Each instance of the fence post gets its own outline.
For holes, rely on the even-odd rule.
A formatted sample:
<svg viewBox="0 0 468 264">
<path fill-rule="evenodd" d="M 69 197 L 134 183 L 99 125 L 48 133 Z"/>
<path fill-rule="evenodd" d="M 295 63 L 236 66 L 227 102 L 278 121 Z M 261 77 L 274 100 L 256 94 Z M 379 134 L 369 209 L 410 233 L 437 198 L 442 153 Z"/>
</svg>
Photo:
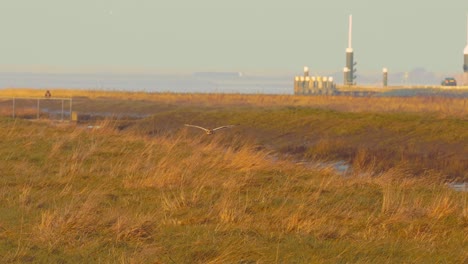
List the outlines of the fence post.
<svg viewBox="0 0 468 264">
<path fill-rule="evenodd" d="M 70 106 L 70 121 L 72 121 L 72 97 L 70 97 L 70 102 L 69 100 L 70 104 L 69 102 Z"/>
<path fill-rule="evenodd" d="M 37 99 L 37 119 L 39 119 L 40 109 L 40 99 Z"/>
<path fill-rule="evenodd" d="M 12 101 L 13 105 L 13 111 L 12 116 L 14 120 L 15 117 L 15 98 L 14 96 Z"/>
</svg>

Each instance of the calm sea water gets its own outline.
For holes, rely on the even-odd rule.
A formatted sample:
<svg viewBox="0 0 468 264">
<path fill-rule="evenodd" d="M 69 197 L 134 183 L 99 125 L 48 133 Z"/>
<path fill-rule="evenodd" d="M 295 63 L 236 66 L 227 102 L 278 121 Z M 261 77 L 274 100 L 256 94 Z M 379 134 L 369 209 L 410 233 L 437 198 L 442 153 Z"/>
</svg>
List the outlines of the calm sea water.
<svg viewBox="0 0 468 264">
<path fill-rule="evenodd" d="M 51 89 L 56 88 L 110 90 L 158 92 L 195 93 L 253 93 L 276 94 L 293 94 L 293 76 L 284 75 L 278 76 L 238 76 L 231 74 L 222 73 L 204 74 L 134 74 L 58 74 L 36 73 L 0 73 L 0 89 L 5 88 L 26 88 Z"/>
</svg>

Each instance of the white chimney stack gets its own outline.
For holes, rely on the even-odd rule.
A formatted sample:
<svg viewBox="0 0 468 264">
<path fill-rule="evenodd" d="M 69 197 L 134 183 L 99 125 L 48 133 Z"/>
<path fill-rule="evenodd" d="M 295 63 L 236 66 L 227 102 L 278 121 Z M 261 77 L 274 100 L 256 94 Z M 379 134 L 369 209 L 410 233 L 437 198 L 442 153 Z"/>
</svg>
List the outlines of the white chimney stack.
<svg viewBox="0 0 468 264">
<path fill-rule="evenodd" d="M 352 15 L 349 15 L 349 22 L 348 39 L 348 49 L 347 47 L 346 52 L 353 52 L 352 45 Z"/>
<path fill-rule="evenodd" d="M 464 54 L 467 55 L 468 55 L 468 13 L 467 15 L 467 37 L 466 46 L 464 50 Z"/>
</svg>

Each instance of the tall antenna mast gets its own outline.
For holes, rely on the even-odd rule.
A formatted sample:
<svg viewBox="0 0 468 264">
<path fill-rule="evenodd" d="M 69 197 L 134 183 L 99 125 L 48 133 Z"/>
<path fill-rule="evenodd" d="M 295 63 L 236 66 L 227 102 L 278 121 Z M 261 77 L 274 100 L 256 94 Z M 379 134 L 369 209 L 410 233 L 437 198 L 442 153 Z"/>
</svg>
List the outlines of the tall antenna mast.
<svg viewBox="0 0 468 264">
<path fill-rule="evenodd" d="M 348 46 L 346 49 L 346 66 L 344 69 L 344 73 L 345 79 L 344 84 L 347 85 L 354 85 L 355 73 L 356 69 L 354 67 L 356 63 L 354 62 L 354 58 L 352 46 L 352 16 L 350 13 L 349 17 L 349 21 L 348 42 Z"/>
<path fill-rule="evenodd" d="M 348 41 L 348 50 L 349 48 L 352 52 L 352 15 L 349 15 L 349 24 Z"/>
<path fill-rule="evenodd" d="M 466 80 L 464 81 L 466 86 L 467 84 L 468 86 L 468 13 L 467 16 L 467 41 L 466 45 L 464 49 L 464 61 L 463 68 L 465 75 Z"/>
<path fill-rule="evenodd" d="M 464 51 L 464 53 L 465 57 L 468 57 L 467 56 L 468 54 L 468 13 L 467 15 L 467 40 L 466 45 Z M 468 60 L 468 59 L 468 58 L 467 58 L 465 58 L 465 64 L 468 68 L 468 61 L 467 62 L 466 60 Z M 468 70 L 465 70 L 466 73 Z"/>
</svg>

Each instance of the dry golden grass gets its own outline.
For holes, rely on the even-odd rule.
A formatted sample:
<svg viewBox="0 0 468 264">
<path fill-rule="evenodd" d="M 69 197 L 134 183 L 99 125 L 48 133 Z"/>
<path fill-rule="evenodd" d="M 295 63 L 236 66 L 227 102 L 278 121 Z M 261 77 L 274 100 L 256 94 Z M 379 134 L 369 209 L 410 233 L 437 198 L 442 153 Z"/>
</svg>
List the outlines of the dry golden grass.
<svg viewBox="0 0 468 264">
<path fill-rule="evenodd" d="M 398 163 L 390 169 L 378 170 L 374 154 L 368 146 L 359 148 L 352 160 L 353 171 L 343 178 L 333 168 L 299 163 L 259 146 L 240 131 L 228 130 L 210 137 L 185 129 L 150 135 L 134 131 L 120 131 L 116 120 L 96 121 L 94 130 L 78 124 L 60 125 L 46 121 L 32 122 L 18 119 L 0 118 L 0 169 L 0 255 L 6 263 L 32 262 L 37 263 L 266 263 L 403 263 L 410 262 L 463 263 L 468 260 L 466 250 L 468 213 L 466 193 L 454 191 L 444 185 L 435 171 L 425 171 L 427 177 L 414 177 L 408 163 Z M 194 100 L 206 105 L 243 103 L 258 106 L 276 106 L 284 103 L 326 105 L 356 111 L 378 110 L 383 98 L 364 98 L 356 100 L 349 98 L 312 98 L 289 96 L 205 95 L 154 94 L 148 99 L 191 104 Z M 320 157 L 348 144 L 344 137 L 336 141 L 331 136 L 320 139 L 315 154 Z M 272 121 L 278 127 L 291 124 L 280 120 L 293 119 L 289 114 Z M 423 111 L 423 99 L 405 101 L 408 110 L 411 103 L 421 103 L 414 111 Z M 295 122 L 309 124 L 295 111 Z M 444 107 L 434 112 L 444 115 L 453 114 Z M 365 102 L 368 106 L 353 106 L 351 102 Z M 456 142 L 464 140 L 450 135 L 446 137 Z M 381 106 L 384 111 L 393 111 L 393 106 Z M 392 130 L 405 130 L 394 123 Z M 449 134 L 449 130 L 433 130 L 428 130 Z M 360 130 L 351 126 L 354 116 L 346 128 Z M 338 113 L 325 118 L 340 118 Z M 256 123 L 259 127 L 271 123 Z M 336 132 L 348 135 L 339 128 Z"/>
<path fill-rule="evenodd" d="M 350 112 L 416 112 L 435 113 L 447 116 L 467 117 L 468 111 L 468 98 L 452 98 L 431 96 L 429 97 L 359 97 L 337 96 L 308 96 L 241 94 L 201 94 L 167 93 L 156 93 L 120 91 L 79 90 L 61 89 L 51 90 L 53 97 L 75 98 L 78 100 L 83 97 L 94 99 L 140 100 L 162 102 L 167 104 L 212 106 L 245 105 L 266 107 L 279 106 L 297 106 L 318 107 Z M 35 89 L 4 89 L 0 91 L 0 97 L 44 97 L 44 91 Z"/>
</svg>

